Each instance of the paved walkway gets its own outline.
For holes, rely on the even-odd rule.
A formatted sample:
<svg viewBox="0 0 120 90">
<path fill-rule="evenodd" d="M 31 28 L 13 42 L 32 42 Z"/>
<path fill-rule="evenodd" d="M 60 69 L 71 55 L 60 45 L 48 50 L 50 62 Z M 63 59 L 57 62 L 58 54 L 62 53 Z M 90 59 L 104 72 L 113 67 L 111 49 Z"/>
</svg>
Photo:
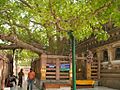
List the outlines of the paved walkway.
<svg viewBox="0 0 120 90">
<path fill-rule="evenodd" d="M 105 87 L 95 87 L 93 88 L 88 88 L 84 89 L 86 88 L 78 89 L 76 90 L 119 90 L 117 89 L 113 89 Z"/>
<path fill-rule="evenodd" d="M 119 90 L 117 89 L 113 89 L 105 87 L 96 87 L 92 88 L 88 88 L 76 89 L 79 90 Z M 24 88 L 21 88 L 17 86 L 11 89 L 12 90 L 27 90 L 27 87 L 25 83 L 23 87 Z M 34 90 L 40 90 L 34 86 L 33 89 Z"/>
<path fill-rule="evenodd" d="M 97 87 L 97 86 L 93 88 L 86 88 L 76 89 L 79 90 L 119 90 L 117 89 L 113 89 L 105 87 Z M 27 90 L 27 83 L 26 80 L 23 84 L 23 87 L 21 88 L 18 86 L 15 87 L 11 89 L 4 89 L 7 90 Z M 34 90 L 39 90 L 37 87 L 36 88 L 34 84 L 33 89 Z"/>
<path fill-rule="evenodd" d="M 93 88 L 88 88 L 76 89 L 79 90 L 119 90 L 117 89 L 113 89 L 105 87 L 97 87 Z M 7 90 L 27 90 L 26 87 L 26 86 L 22 88 L 18 87 L 15 87 L 11 89 L 4 89 Z M 33 90 L 40 90 L 38 89 L 37 89 L 34 85 Z"/>
<path fill-rule="evenodd" d="M 23 87 L 22 88 L 18 86 L 16 86 L 10 89 L 4 89 L 7 90 L 27 90 L 27 82 L 25 82 L 27 81 L 23 82 Z M 33 90 L 39 90 L 37 87 L 36 88 L 34 84 L 33 86 Z"/>
</svg>

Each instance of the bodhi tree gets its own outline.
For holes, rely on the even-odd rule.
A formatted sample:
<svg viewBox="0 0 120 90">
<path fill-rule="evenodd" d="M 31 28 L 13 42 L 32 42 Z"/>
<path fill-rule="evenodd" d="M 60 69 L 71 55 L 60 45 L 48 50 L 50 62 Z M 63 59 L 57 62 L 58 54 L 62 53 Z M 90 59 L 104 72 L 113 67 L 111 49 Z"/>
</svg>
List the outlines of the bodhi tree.
<svg viewBox="0 0 120 90">
<path fill-rule="evenodd" d="M 9 48 L 14 49 L 18 48 L 31 50 L 32 51 L 38 53 L 38 54 L 43 53 L 44 49 L 48 52 L 54 54 L 66 54 L 68 49 L 69 49 L 69 44 L 67 32 L 70 30 L 72 30 L 75 37 L 78 41 L 86 39 L 84 38 L 89 38 L 93 34 L 95 38 L 99 40 L 106 40 L 109 36 L 106 31 L 104 31 L 101 26 L 109 22 L 113 22 L 116 26 L 120 26 L 120 0 L 0 0 L 0 39 L 5 42 L 0 44 L 0 48 L 6 49 Z"/>
</svg>

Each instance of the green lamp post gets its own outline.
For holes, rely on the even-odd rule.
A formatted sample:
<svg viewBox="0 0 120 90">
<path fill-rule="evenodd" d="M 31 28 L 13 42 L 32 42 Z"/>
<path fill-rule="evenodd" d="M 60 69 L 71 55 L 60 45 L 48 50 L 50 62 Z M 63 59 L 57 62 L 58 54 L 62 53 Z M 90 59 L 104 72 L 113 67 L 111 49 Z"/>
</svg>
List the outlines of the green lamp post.
<svg viewBox="0 0 120 90">
<path fill-rule="evenodd" d="M 75 52 L 75 39 L 72 32 L 74 31 L 69 31 L 68 34 L 71 40 L 72 48 L 72 80 L 73 90 L 76 90 L 76 65 Z"/>
</svg>

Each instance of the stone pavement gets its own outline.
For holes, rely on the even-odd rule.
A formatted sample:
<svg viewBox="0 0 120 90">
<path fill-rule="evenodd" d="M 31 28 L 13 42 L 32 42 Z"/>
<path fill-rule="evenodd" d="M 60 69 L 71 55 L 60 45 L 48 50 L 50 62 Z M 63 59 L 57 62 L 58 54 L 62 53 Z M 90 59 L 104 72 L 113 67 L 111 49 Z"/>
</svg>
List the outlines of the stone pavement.
<svg viewBox="0 0 120 90">
<path fill-rule="evenodd" d="M 119 90 L 117 89 L 113 89 L 105 87 L 95 87 L 93 88 L 88 88 L 84 89 L 86 88 L 78 89 L 76 90 Z"/>
<path fill-rule="evenodd" d="M 10 89 L 4 89 L 7 90 L 27 90 L 27 82 L 25 82 L 27 81 L 23 82 L 23 87 L 21 88 L 18 86 L 16 86 Z M 33 90 L 39 90 L 37 87 L 36 88 L 34 84 L 33 86 Z"/>
<path fill-rule="evenodd" d="M 95 86 L 94 88 L 86 88 L 76 89 L 79 90 L 119 90 L 117 89 L 113 89 L 105 87 L 99 87 Z M 7 90 L 27 90 L 27 83 L 26 80 L 23 84 L 23 87 L 21 88 L 18 86 L 15 87 L 10 89 L 4 89 Z M 41 90 L 36 87 L 35 86 L 34 84 L 33 86 L 33 90 Z"/>
<path fill-rule="evenodd" d="M 96 87 L 92 88 L 86 88 L 76 89 L 79 90 L 119 90 L 117 89 L 113 89 L 105 87 Z M 23 85 L 23 88 L 21 88 L 17 86 L 9 90 L 27 90 L 27 84 L 25 82 Z M 33 89 L 34 90 L 40 90 L 34 86 Z M 8 90 L 10 89 L 6 89 L 4 90 Z"/>
<path fill-rule="evenodd" d="M 76 89 L 79 90 L 119 90 L 117 89 L 113 89 L 105 87 L 96 87 L 92 88 L 88 88 Z M 21 88 L 17 86 L 11 89 L 12 90 L 27 90 L 27 87 L 25 83 L 23 87 L 24 88 Z M 34 86 L 33 89 L 34 90 L 40 90 Z M 7 90 L 7 89 L 6 88 L 6 90 Z"/>
</svg>

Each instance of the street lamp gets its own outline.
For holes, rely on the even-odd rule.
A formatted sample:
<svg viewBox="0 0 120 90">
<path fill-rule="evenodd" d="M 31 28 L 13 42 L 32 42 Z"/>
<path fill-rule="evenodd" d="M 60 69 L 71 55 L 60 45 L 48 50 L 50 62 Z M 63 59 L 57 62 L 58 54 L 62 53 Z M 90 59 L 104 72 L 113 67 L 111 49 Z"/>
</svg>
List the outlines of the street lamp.
<svg viewBox="0 0 120 90">
<path fill-rule="evenodd" d="M 73 90 L 76 90 L 76 66 L 75 53 L 75 39 L 72 32 L 74 31 L 69 31 L 68 34 L 70 38 L 70 39 L 72 42 L 71 41 L 72 47 L 72 82 Z"/>
</svg>

